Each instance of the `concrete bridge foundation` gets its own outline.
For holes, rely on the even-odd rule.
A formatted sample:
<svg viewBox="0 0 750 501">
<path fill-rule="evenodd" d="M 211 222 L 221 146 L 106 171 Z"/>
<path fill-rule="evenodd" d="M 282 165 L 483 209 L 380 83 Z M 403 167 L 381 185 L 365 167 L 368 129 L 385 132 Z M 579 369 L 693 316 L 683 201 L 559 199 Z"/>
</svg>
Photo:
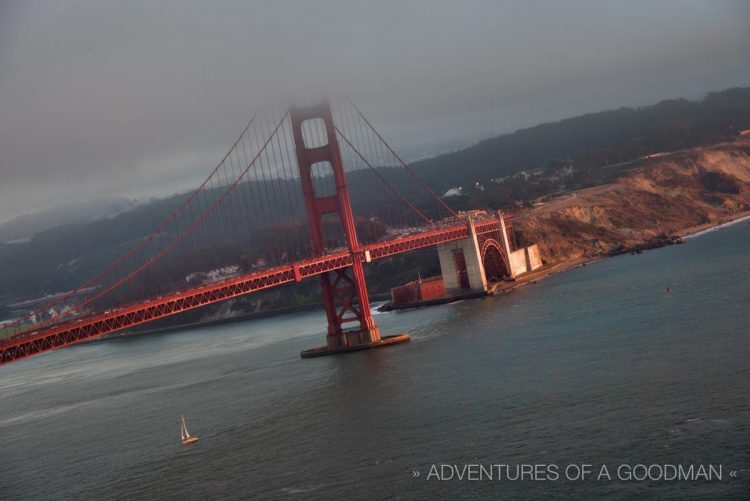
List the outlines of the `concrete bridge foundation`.
<svg viewBox="0 0 750 501">
<path fill-rule="evenodd" d="M 480 245 L 476 232 L 473 219 L 469 216 L 467 223 L 469 234 L 467 238 L 437 245 L 446 298 L 485 292 L 489 289 L 487 271 L 493 276 L 511 279 L 542 267 L 542 261 L 538 246 L 535 244 L 524 248 L 514 249 L 508 234 L 503 213 L 498 213 L 498 218 L 501 222 L 500 229 L 494 238 L 484 240 L 484 247 Z M 501 258 L 497 254 L 497 250 L 501 251 L 505 270 L 498 274 L 497 260 Z M 487 257 L 486 253 L 489 247 L 494 247 L 496 259 L 495 264 Z"/>
<path fill-rule="evenodd" d="M 469 219 L 467 223 L 469 228 L 469 237 L 464 239 L 445 243 L 437 245 L 446 296 L 454 296 L 469 293 L 487 291 L 487 281 L 473 220 Z"/>
</svg>

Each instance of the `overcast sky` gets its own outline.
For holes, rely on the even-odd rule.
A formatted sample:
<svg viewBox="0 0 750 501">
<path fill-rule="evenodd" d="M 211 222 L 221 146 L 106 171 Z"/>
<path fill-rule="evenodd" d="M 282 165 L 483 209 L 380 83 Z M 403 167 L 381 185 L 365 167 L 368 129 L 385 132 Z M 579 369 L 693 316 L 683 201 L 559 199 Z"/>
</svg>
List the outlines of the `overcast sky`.
<svg viewBox="0 0 750 501">
<path fill-rule="evenodd" d="M 726 0 L 530 1 L 406 0 L 230 1 L 90 0 L 0 0 L 0 221 L 58 203 L 104 195 L 147 196 L 170 193 L 191 187 L 209 172 L 258 106 L 299 96 L 347 94 L 353 98 L 396 148 L 409 153 L 436 147 L 448 147 L 547 121 L 623 105 L 638 106 L 671 97 L 699 97 L 708 91 L 750 84 L 750 2 Z"/>
</svg>

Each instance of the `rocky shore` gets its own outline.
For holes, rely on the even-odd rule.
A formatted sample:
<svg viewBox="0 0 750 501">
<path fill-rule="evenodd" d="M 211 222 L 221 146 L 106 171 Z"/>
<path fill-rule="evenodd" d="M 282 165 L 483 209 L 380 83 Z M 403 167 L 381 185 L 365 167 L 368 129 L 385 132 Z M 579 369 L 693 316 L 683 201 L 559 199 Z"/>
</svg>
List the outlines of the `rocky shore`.
<svg viewBox="0 0 750 501">
<path fill-rule="evenodd" d="M 685 236 L 750 214 L 750 140 L 744 140 L 693 149 L 645 161 L 612 183 L 561 195 L 555 199 L 535 204 L 534 208 L 517 215 L 514 222 L 520 246 L 535 242 L 539 245 L 545 264 L 571 263 L 625 253 L 637 253 L 648 249 L 681 243 Z"/>
</svg>

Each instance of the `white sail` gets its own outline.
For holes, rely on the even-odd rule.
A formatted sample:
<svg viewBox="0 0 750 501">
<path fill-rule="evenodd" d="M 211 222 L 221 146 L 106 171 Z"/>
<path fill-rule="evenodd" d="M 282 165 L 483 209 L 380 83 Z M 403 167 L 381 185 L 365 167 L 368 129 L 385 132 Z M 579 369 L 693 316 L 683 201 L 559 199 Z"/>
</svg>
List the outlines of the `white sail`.
<svg viewBox="0 0 750 501">
<path fill-rule="evenodd" d="M 181 416 L 181 426 L 180 428 L 181 440 L 185 440 L 189 435 L 187 435 L 187 431 L 185 423 L 184 416 Z"/>
</svg>

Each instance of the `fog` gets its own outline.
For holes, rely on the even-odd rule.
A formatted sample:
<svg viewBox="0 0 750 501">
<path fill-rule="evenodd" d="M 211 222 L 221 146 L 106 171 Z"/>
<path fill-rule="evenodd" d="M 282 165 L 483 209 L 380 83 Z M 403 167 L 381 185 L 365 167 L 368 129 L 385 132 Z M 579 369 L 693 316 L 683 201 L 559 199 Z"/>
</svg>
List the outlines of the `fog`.
<svg viewBox="0 0 750 501">
<path fill-rule="evenodd" d="M 673 97 L 699 98 L 708 91 L 750 84 L 750 7 L 743 1 L 454 1 L 239 1 L 235 2 L 141 1 L 6 1 L 0 2 L 0 221 L 64 202 L 102 195 L 158 196 L 193 187 L 212 168 L 258 106 L 321 95 L 349 95 L 395 147 L 412 159 L 541 122 L 621 106 L 640 106 Z"/>
</svg>

